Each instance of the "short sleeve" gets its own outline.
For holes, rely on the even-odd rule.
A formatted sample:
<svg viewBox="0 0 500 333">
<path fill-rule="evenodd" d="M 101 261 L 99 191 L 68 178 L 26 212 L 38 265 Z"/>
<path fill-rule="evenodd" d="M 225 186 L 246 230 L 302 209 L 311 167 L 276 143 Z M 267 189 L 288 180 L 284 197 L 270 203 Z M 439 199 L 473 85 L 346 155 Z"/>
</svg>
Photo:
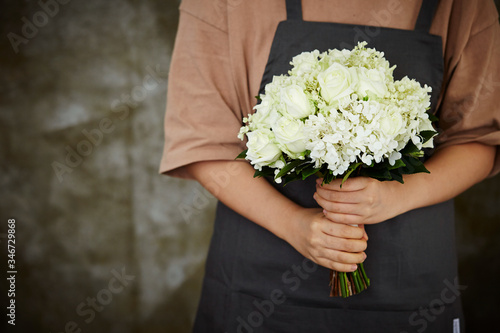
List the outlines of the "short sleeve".
<svg viewBox="0 0 500 333">
<path fill-rule="evenodd" d="M 237 137 L 241 122 L 241 113 L 231 71 L 231 64 L 229 52 L 228 33 L 226 28 L 223 8 L 215 8 L 213 2 L 193 1 L 183 1 L 180 8 L 180 19 L 169 74 L 166 111 L 164 120 L 165 144 L 159 172 L 176 177 L 189 178 L 182 167 L 191 163 L 208 160 L 233 160 L 244 149 L 244 145 Z M 195 3 L 201 4 L 210 8 L 198 8 Z"/>
<path fill-rule="evenodd" d="M 439 124 L 440 134 L 437 139 L 438 149 L 451 145 L 473 142 L 477 142 L 489 145 L 497 146 L 495 165 L 490 176 L 500 172 L 500 27 L 494 6 L 492 6 L 488 21 L 481 21 L 482 28 L 478 31 L 472 31 L 461 53 L 456 56 L 458 60 L 456 66 L 450 69 L 452 73 L 445 88 L 439 115 Z"/>
</svg>

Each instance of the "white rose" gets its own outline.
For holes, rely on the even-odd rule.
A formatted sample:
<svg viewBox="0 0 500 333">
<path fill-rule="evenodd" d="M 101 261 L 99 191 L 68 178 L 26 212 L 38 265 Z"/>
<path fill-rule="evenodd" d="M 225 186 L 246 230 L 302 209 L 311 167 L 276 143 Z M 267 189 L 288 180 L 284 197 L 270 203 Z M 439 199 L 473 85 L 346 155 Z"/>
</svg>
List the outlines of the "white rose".
<svg viewBox="0 0 500 333">
<path fill-rule="evenodd" d="M 268 99 L 263 99 L 259 104 L 254 107 L 256 111 L 251 117 L 251 128 L 253 129 L 265 127 L 266 128 L 270 128 L 272 124 L 276 121 L 279 115 L 275 108 L 271 104 Z"/>
<path fill-rule="evenodd" d="M 306 151 L 306 139 L 304 131 L 304 123 L 299 120 L 295 120 L 285 117 L 281 117 L 275 124 L 272 128 L 277 142 L 279 147 L 292 158 L 296 158 L 300 156 Z"/>
<path fill-rule="evenodd" d="M 293 66 L 292 71 L 293 75 L 302 76 L 305 74 L 309 74 L 313 72 L 318 66 L 318 61 L 319 51 L 315 50 L 311 52 L 304 52 L 294 57 L 293 58 L 291 63 Z"/>
<path fill-rule="evenodd" d="M 281 151 L 274 141 L 273 138 L 274 138 L 273 133 L 267 129 L 263 129 L 247 133 L 248 140 L 247 145 L 248 150 L 247 153 L 247 157 L 251 162 L 253 164 L 259 167 L 259 170 L 263 166 L 269 165 L 275 162 L 281 155 Z"/>
<path fill-rule="evenodd" d="M 285 104 L 286 110 L 286 115 L 287 115 L 294 119 L 299 119 L 304 118 L 310 115 L 314 112 L 314 107 L 312 103 L 307 96 L 302 88 L 298 85 L 292 84 L 281 89 L 281 101 Z"/>
<path fill-rule="evenodd" d="M 328 68 L 324 71 L 319 74 L 317 78 L 320 86 L 320 91 L 321 95 L 325 100 L 329 104 L 331 104 L 339 99 L 350 95 L 353 91 L 351 87 L 352 81 L 351 73 L 348 68 L 338 63 L 334 63 Z"/>
<path fill-rule="evenodd" d="M 380 128 L 383 133 L 387 136 L 392 138 L 393 137 L 399 133 L 403 124 L 403 120 L 401 115 L 397 112 L 391 112 L 387 114 L 386 115 L 386 116 L 380 119 Z"/>
<path fill-rule="evenodd" d="M 385 75 L 380 71 L 376 69 L 367 69 L 363 67 L 357 69 L 358 83 L 357 92 L 361 97 L 370 96 L 375 96 L 379 98 L 382 98 L 388 95 L 388 90 L 387 86 L 385 82 Z"/>
</svg>

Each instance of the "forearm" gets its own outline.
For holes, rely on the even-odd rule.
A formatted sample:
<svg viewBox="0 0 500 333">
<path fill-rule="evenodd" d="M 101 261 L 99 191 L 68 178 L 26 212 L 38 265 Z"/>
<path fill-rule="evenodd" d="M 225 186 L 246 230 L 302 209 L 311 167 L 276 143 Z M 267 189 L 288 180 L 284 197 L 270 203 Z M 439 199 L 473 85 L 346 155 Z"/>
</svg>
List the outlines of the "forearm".
<svg viewBox="0 0 500 333">
<path fill-rule="evenodd" d="M 222 202 L 230 208 L 241 215 L 267 229 L 280 238 L 284 238 L 283 232 L 287 228 L 286 224 L 299 213 L 301 207 L 282 195 L 263 178 L 253 178 L 254 171 L 253 167 L 246 162 L 240 161 L 204 161 L 191 164 L 186 167 L 191 176 L 199 182 L 216 197 Z"/>
<path fill-rule="evenodd" d="M 301 207 L 283 195 L 264 179 L 260 178 L 253 178 L 254 170 L 247 162 L 237 161 L 205 161 L 188 165 L 186 171 L 226 205 L 236 212 L 273 233 L 278 237 L 286 241 L 305 257 L 322 266 L 339 271 L 353 271 L 357 269 L 356 264 L 362 262 L 366 257 L 365 251 L 367 237 L 362 227 L 356 227 L 335 223 L 327 219 L 319 209 L 309 209 Z"/>
<path fill-rule="evenodd" d="M 495 157 L 495 147 L 474 143 L 450 146 L 437 151 L 425 164 L 426 168 L 430 171 L 430 174 L 422 173 L 404 176 L 404 184 L 393 182 L 393 188 L 397 193 L 392 197 L 397 198 L 398 204 L 404 203 L 401 206 L 402 212 L 435 204 L 451 199 L 463 192 L 475 184 L 486 178 L 492 169 Z"/>
</svg>

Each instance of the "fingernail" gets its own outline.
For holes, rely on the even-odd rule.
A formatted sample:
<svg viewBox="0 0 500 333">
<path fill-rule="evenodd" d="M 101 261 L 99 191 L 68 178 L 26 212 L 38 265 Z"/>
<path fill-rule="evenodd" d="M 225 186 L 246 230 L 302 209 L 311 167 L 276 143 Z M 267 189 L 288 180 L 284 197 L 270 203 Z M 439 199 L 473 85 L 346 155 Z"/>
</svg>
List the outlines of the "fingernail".
<svg viewBox="0 0 500 333">
<path fill-rule="evenodd" d="M 357 269 L 357 265 L 352 265 L 351 268 L 352 271 L 356 271 Z"/>
</svg>

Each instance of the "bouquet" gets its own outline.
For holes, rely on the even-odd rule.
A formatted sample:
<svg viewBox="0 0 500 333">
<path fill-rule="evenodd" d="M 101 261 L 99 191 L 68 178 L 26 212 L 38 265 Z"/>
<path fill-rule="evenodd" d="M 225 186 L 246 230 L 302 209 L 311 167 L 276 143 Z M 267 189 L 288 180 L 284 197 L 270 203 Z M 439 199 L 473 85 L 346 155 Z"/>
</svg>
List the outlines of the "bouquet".
<svg viewBox="0 0 500 333">
<path fill-rule="evenodd" d="M 433 147 L 433 136 L 437 134 L 431 124 L 436 118 L 429 113 L 431 88 L 407 77 L 394 81 L 393 72 L 395 66 L 391 67 L 382 52 L 366 47 L 367 42 L 361 42 L 352 50 L 340 50 L 334 49 L 321 53 L 317 50 L 302 53 L 294 57 L 291 62 L 292 68 L 287 75 L 274 76 L 272 81 L 265 86 L 265 92 L 258 97 L 259 103 L 254 107 L 255 112 L 244 119 L 238 137 L 242 140 L 247 139 L 247 149 L 237 157 L 247 159 L 256 169 L 255 176 L 272 176 L 277 183 L 286 183 L 316 175 L 323 178 L 323 183 L 328 183 L 337 178 L 342 178 L 342 183 L 353 175 L 371 177 L 380 180 L 396 180 L 403 183 L 403 175 L 428 171 L 420 159 L 423 155 L 423 148 Z M 371 284 L 361 263 L 357 271 L 349 273 L 331 271 L 331 296 L 345 297 L 361 292 Z"/>
</svg>

